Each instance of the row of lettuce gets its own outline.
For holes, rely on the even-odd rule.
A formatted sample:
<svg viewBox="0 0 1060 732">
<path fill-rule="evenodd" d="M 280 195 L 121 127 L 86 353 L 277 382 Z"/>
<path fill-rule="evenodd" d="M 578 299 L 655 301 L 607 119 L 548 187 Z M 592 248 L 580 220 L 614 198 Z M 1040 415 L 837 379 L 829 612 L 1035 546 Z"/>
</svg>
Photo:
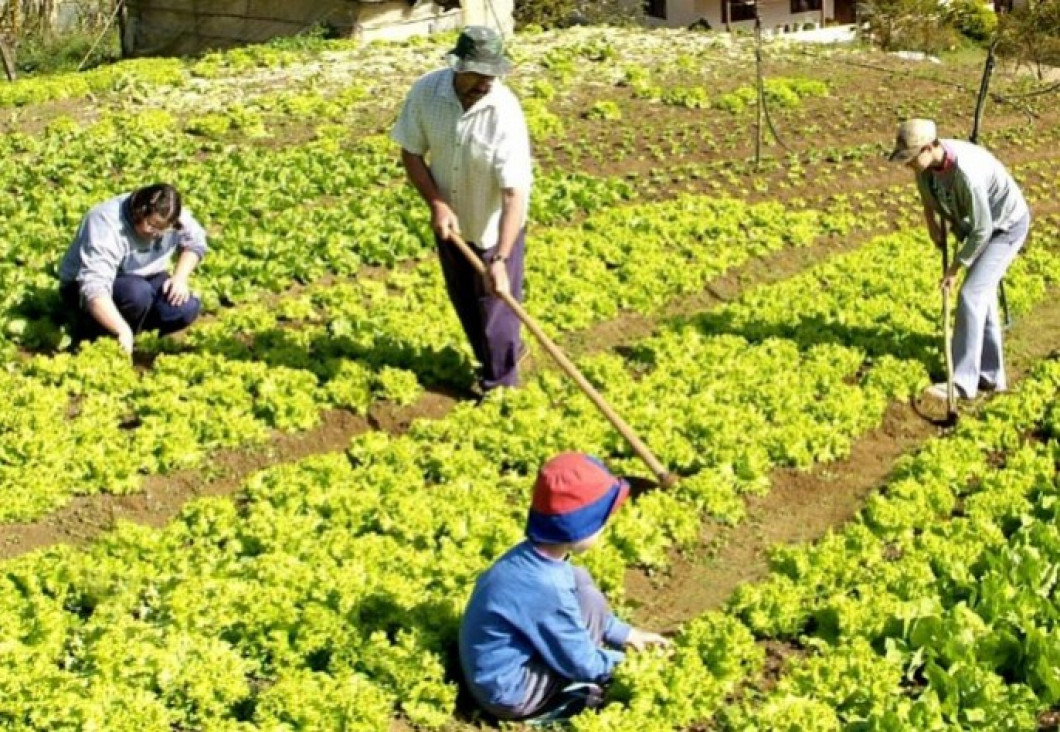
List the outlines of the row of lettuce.
<svg viewBox="0 0 1060 732">
<path fill-rule="evenodd" d="M 2 167 L 0 183 L 24 193 L 0 203 L 0 282 L 5 283 L 0 304 L 8 351 L 16 341 L 30 347 L 55 346 L 61 337 L 55 317 L 58 306 L 55 282 L 56 266 L 80 219 L 89 208 L 121 190 L 130 190 L 156 177 L 168 179 L 186 193 L 189 209 L 210 227 L 212 250 L 194 281 L 208 309 L 245 300 L 266 291 L 275 292 L 329 275 L 350 276 L 366 265 L 386 265 L 426 254 L 431 241 L 426 211 L 404 180 L 393 146 L 382 136 L 364 138 L 354 144 L 335 137 L 281 150 L 210 148 L 214 154 L 200 161 L 201 148 L 172 129 L 166 116 L 152 114 L 134 119 L 115 116 L 94 126 L 89 134 L 56 130 L 40 138 L 9 136 L 0 142 L 17 161 L 26 155 L 28 164 Z M 632 188 L 623 182 L 571 173 L 539 176 L 532 212 L 535 222 L 547 226 L 630 198 Z"/>
<path fill-rule="evenodd" d="M 552 453 L 575 447 L 603 456 L 619 471 L 644 471 L 591 405 L 559 374 L 541 371 L 520 390 L 499 393 L 477 408 L 462 404 L 441 420 L 415 422 L 401 437 L 374 431 L 355 438 L 348 450 L 271 468 L 250 478 L 238 500 L 208 498 L 192 502 L 163 530 L 123 524 L 85 550 L 57 546 L 5 563 L 0 596 L 0 720 L 21 729 L 154 728 L 379 730 L 397 713 L 423 728 L 440 728 L 451 722 L 455 701 L 453 640 L 460 612 L 475 575 L 519 536 L 533 472 Z M 603 546 L 586 559 L 603 586 L 619 595 L 627 566 L 665 567 L 672 550 L 695 545 L 704 516 L 733 523 L 742 519 L 743 496 L 769 490 L 772 469 L 841 459 L 858 437 L 880 422 L 888 405 L 921 389 L 938 359 L 936 273 L 923 266 L 924 243 L 913 235 L 882 237 L 780 284 L 766 286 L 712 313 L 666 324 L 620 356 L 610 352 L 581 360 L 586 372 L 674 470 L 685 476 L 673 492 L 647 492 L 618 514 Z M 612 729 L 678 727 L 708 716 L 735 689 L 753 683 L 762 660 L 755 633 L 787 638 L 827 624 L 797 619 L 834 617 L 840 629 L 876 606 L 856 592 L 831 615 L 810 609 L 825 593 L 779 591 L 769 584 L 739 594 L 731 616 L 709 616 L 686 627 L 673 658 L 637 657 L 615 691 L 620 704 L 578 723 Z M 1043 246 L 1019 262 L 1011 282 L 1022 313 L 1043 297 L 1056 269 L 1055 256 Z M 827 701 L 786 702 L 778 691 L 776 699 L 732 709 L 734 729 L 779 705 L 795 714 L 827 707 Z M 846 665 L 808 661 L 782 688 L 800 690 L 827 675 L 841 692 Z M 915 685 L 925 700 L 942 693 L 930 674 Z M 971 709 L 959 680 L 947 704 Z M 846 343 L 857 331 L 880 331 L 857 345 Z M 793 559 L 781 565 L 809 575 L 814 569 Z M 870 573 L 871 566 L 853 561 L 847 569 Z M 889 516 L 881 502 L 871 515 Z M 787 597 L 784 613 L 769 614 Z"/>
<path fill-rule="evenodd" d="M 105 343 L 79 352 L 12 363 L 2 377 L 20 407 L 4 415 L 0 487 L 3 521 L 30 521 L 68 502 L 74 495 L 135 492 L 145 476 L 203 465 L 216 449 L 246 446 L 266 440 L 271 430 L 306 430 L 318 424 L 323 411 L 334 406 L 363 414 L 379 399 L 411 404 L 426 386 L 467 387 L 473 372 L 471 357 L 450 310 L 436 264 L 427 262 L 325 287 L 310 288 L 304 295 L 224 310 L 218 319 L 195 326 L 183 341 L 145 339 L 140 347 L 157 357 L 148 371 L 133 370 Z M 722 274 L 748 261 L 783 249 L 848 238 L 857 232 L 885 226 L 886 211 L 905 211 L 907 224 L 915 219 L 907 186 L 879 190 L 874 198 L 834 197 L 828 214 L 770 204 L 749 205 L 735 200 L 687 196 L 664 203 L 621 207 L 595 213 L 576 226 L 550 228 L 536 234 L 528 268 L 528 307 L 554 335 L 582 330 L 626 312 L 656 313 L 675 298 L 698 291 Z M 886 342 L 896 355 L 930 361 L 922 345 L 932 341 L 930 320 L 907 330 L 886 299 L 858 297 L 860 308 L 872 302 L 879 312 L 864 327 L 852 328 L 826 313 L 801 325 L 797 338 L 813 338 L 807 324 L 816 322 L 819 338 L 834 337 L 837 326 L 854 345 Z M 771 327 L 777 335 L 792 336 L 779 325 L 718 320 L 736 317 L 728 309 L 703 317 L 716 320 L 710 327 L 760 338 Z M 857 274 L 828 283 L 830 288 L 854 286 L 851 296 L 873 291 Z M 792 316 L 829 306 L 810 292 Z M 875 279 L 895 255 L 888 252 L 879 265 L 867 261 L 867 275 Z M 1040 287 L 1014 289 L 1014 297 L 1040 298 Z M 606 196 L 589 196 L 578 204 L 585 209 L 600 205 Z M 912 280 L 903 280 L 901 296 L 917 299 Z M 904 256 L 921 257 L 913 244 Z M 1047 224 L 1039 234 L 1050 241 Z"/>
<path fill-rule="evenodd" d="M 994 401 L 973 417 L 964 417 L 953 436 L 928 443 L 918 454 L 901 460 L 884 490 L 871 498 L 858 520 L 812 545 L 777 547 L 771 556 L 772 574 L 765 582 L 741 586 L 722 613 L 710 613 L 686 624 L 671 655 L 641 655 L 620 669 L 612 706 L 574 721 L 579 732 L 685 729 L 708 720 L 713 730 L 791 732 L 798 730 L 1028 730 L 1048 728 L 1047 715 L 1060 701 L 1060 615 L 1056 603 L 1060 542 L 1058 462 L 1060 455 L 1060 362 L 1048 359 L 1020 384 L 1016 393 Z M 781 670 L 766 671 L 765 646 L 784 649 Z"/>
<path fill-rule="evenodd" d="M 243 446 L 266 440 L 270 429 L 305 430 L 318 424 L 323 409 L 338 407 L 364 414 L 376 399 L 412 403 L 425 386 L 468 387 L 473 374 L 473 360 L 449 305 L 437 264 L 427 260 L 413 267 L 310 290 L 299 296 L 230 309 L 213 321 L 199 324 L 181 341 L 143 337 L 141 349 L 157 357 L 148 371 L 138 371 L 108 342 L 50 357 L 37 357 L 13 363 L 1 376 L 19 406 L 4 413 L 0 516 L 9 521 L 32 519 L 65 503 L 74 494 L 135 491 L 145 475 L 201 465 L 218 448 Z M 553 334 L 570 333 L 611 319 L 624 310 L 652 313 L 679 296 L 697 291 L 723 273 L 755 257 L 810 244 L 850 230 L 851 214 L 789 211 L 776 204 L 749 205 L 733 201 L 686 196 L 667 203 L 616 208 L 590 216 L 580 226 L 551 228 L 534 237 L 535 249 L 528 262 L 528 308 Z"/>
<path fill-rule="evenodd" d="M 55 123 L 44 135 L 13 134 L 0 136 L 0 153 L 17 164 L 0 167 L 0 185 L 21 192 L 0 202 L 0 345 L 9 356 L 19 346 L 32 349 L 55 348 L 67 343 L 55 281 L 56 266 L 80 219 L 90 207 L 121 190 L 129 190 L 155 178 L 167 178 L 185 192 L 189 208 L 211 229 L 211 253 L 194 280 L 209 312 L 328 276 L 352 277 L 368 266 L 386 266 L 427 255 L 432 244 L 426 210 L 405 180 L 392 144 L 382 134 L 350 139 L 348 130 L 337 128 L 315 141 L 278 149 L 199 142 L 175 129 L 173 116 L 159 111 L 111 115 L 85 129 Z M 530 216 L 536 227 L 572 221 L 636 197 L 667 198 L 682 187 L 736 197 L 759 193 L 738 162 L 697 163 L 677 159 L 642 176 L 599 178 L 575 172 L 546 171 L 538 175 Z M 802 170 L 777 184 L 795 204 L 809 200 L 856 215 L 868 229 L 902 206 L 896 200 L 882 200 L 878 192 L 853 194 L 849 200 L 823 201 L 809 170 L 819 179 L 826 168 L 793 158 L 787 162 L 791 171 Z M 1046 201 L 1057 176 L 1047 161 L 1035 160 L 1016 166 L 1017 176 Z M 843 165 L 843 186 L 853 186 L 876 172 L 856 161 Z"/>
</svg>

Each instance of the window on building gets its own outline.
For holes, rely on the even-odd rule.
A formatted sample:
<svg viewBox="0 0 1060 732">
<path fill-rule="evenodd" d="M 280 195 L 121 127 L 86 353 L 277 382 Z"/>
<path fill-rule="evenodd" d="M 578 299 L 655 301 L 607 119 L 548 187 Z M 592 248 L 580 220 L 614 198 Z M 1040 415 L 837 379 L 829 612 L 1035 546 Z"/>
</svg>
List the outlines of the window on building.
<svg viewBox="0 0 1060 732">
<path fill-rule="evenodd" d="M 723 23 L 731 23 L 743 21 L 753 21 L 756 16 L 756 8 L 754 0 L 722 0 L 723 18 Z"/>
<path fill-rule="evenodd" d="M 645 13 L 650 17 L 661 19 L 666 19 L 666 0 L 645 0 L 644 5 Z"/>
<path fill-rule="evenodd" d="M 814 11 L 820 11 L 822 7 L 822 0 L 791 0 L 791 14 Z"/>
</svg>

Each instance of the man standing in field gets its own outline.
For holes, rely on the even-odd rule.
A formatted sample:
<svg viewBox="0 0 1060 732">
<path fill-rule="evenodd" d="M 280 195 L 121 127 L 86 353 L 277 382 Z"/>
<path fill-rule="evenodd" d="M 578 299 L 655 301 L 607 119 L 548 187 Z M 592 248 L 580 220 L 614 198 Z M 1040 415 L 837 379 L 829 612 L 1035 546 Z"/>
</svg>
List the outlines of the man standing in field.
<svg viewBox="0 0 1060 732">
<path fill-rule="evenodd" d="M 430 209 L 432 226 L 449 296 L 480 365 L 479 383 L 483 390 L 518 384 L 517 364 L 525 351 L 520 339 L 520 322 L 497 293 L 507 293 L 522 301 L 526 218 L 532 178 L 529 136 L 520 103 L 499 78 L 512 70 L 499 33 L 485 26 L 468 26 L 461 32 L 455 48 L 448 54 L 449 67 L 430 72 L 413 83 L 391 137 L 402 147 L 401 159 L 409 178 Z M 462 235 L 488 268 L 488 281 L 484 281 L 448 238 L 454 233 Z"/>
<path fill-rule="evenodd" d="M 73 315 L 78 338 L 90 339 L 109 335 L 116 337 L 124 352 L 132 354 L 134 337 L 142 330 L 156 330 L 165 335 L 187 327 L 198 317 L 202 303 L 190 293 L 189 278 L 207 250 L 205 231 L 182 205 L 180 194 L 172 185 L 157 183 L 112 198 L 94 207 L 86 214 L 59 267 L 60 294 Z M 179 254 L 172 276 L 167 271 L 174 252 Z"/>
<path fill-rule="evenodd" d="M 1002 348 L 1002 326 L 998 303 L 999 283 L 1026 239 L 1030 221 L 1029 209 L 1020 189 L 1004 166 L 988 151 L 972 143 L 951 139 L 938 139 L 935 122 L 925 119 L 910 119 L 898 125 L 896 145 L 889 159 L 905 164 L 915 173 L 929 235 L 939 249 L 946 246 L 939 217 L 945 218 L 962 244 L 941 281 L 943 290 L 951 291 L 962 266 L 968 270 L 960 291 L 954 335 L 954 381 L 960 398 L 973 399 L 979 390 L 1004 391 L 1007 387 Z M 927 391 L 930 396 L 946 400 L 947 384 L 935 384 Z"/>
</svg>

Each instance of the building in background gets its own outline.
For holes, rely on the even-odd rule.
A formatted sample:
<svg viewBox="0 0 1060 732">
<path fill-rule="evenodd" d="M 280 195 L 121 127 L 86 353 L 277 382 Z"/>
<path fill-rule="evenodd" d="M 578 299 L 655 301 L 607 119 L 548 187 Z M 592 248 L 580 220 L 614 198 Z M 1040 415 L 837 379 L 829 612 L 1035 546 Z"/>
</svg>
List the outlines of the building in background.
<svg viewBox="0 0 1060 732">
<path fill-rule="evenodd" d="M 402 40 L 412 36 L 454 29 L 467 24 L 489 25 L 509 35 L 513 29 L 513 0 L 141 0 L 125 0 L 121 15 L 122 50 L 125 56 L 187 55 L 249 43 L 259 43 L 280 36 L 290 36 L 324 26 L 331 34 L 367 39 Z"/>
<path fill-rule="evenodd" d="M 705 21 L 713 30 L 753 29 L 756 7 L 756 0 L 645 0 L 646 13 L 653 23 L 671 27 L 685 27 Z M 787 29 L 794 30 L 809 24 L 821 26 L 829 23 L 845 24 L 855 22 L 855 0 L 758 0 L 757 7 L 763 28 L 769 30 Z"/>
</svg>

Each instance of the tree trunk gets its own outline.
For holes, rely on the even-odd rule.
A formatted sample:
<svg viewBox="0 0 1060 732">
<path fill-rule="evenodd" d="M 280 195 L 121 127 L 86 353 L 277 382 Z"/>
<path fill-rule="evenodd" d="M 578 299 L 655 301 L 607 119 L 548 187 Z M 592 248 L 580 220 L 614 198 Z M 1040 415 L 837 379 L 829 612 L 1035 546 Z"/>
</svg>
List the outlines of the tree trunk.
<svg viewBox="0 0 1060 732">
<path fill-rule="evenodd" d="M 9 81 L 15 81 L 17 77 L 14 52 L 5 39 L 0 35 L 0 55 L 5 73 Z"/>
</svg>

